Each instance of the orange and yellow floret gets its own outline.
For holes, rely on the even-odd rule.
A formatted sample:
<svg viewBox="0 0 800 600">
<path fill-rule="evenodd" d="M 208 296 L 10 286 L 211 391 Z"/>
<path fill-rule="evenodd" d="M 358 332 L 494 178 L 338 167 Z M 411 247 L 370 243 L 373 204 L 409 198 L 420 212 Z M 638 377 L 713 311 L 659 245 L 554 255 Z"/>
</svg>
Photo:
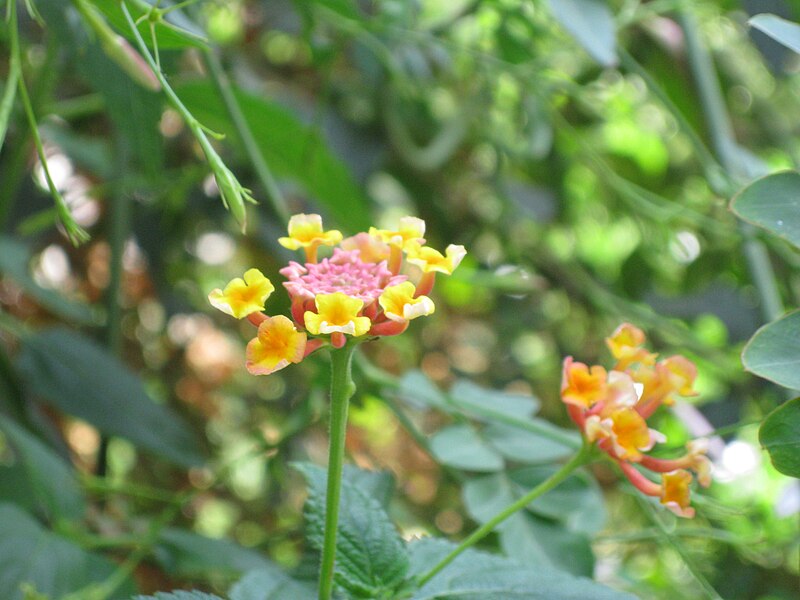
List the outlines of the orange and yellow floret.
<svg viewBox="0 0 800 600">
<path fill-rule="evenodd" d="M 427 295 L 433 286 L 436 272 L 451 274 L 467 253 L 463 246 L 449 245 L 444 254 L 424 245 L 425 222 L 415 217 L 403 217 L 395 230 L 375 229 L 344 239 L 338 230 L 324 230 L 321 217 L 314 214 L 299 214 L 289 219 L 288 236 L 278 239 L 285 248 L 305 251 L 305 263 L 291 262 L 279 272 L 288 279 L 283 283 L 292 300 L 291 319 L 281 315 L 271 316 L 264 314 L 266 300 L 274 290 L 272 283 L 257 269 L 249 269 L 242 278 L 233 279 L 224 289 L 215 289 L 208 296 L 210 303 L 220 310 L 239 319 L 246 318 L 258 328 L 257 336 L 247 345 L 247 369 L 251 374 L 265 375 L 301 361 L 305 356 L 324 345 L 340 348 L 351 338 L 402 334 L 412 319 L 433 314 L 436 306 Z M 419 265 L 422 273 L 416 287 L 402 271 L 404 255 L 407 263 Z M 321 246 L 334 246 L 331 256 L 318 261 L 317 252 Z"/>
<path fill-rule="evenodd" d="M 605 341 L 617 362 L 611 372 L 598 365 L 590 367 L 569 357 L 564 360 L 561 395 L 570 416 L 582 431 L 587 442 L 594 442 L 616 462 L 633 485 L 647 495 L 658 497 L 665 506 L 680 516 L 692 517 L 695 511 L 690 505 L 690 487 L 693 471 L 702 487 L 711 484 L 711 465 L 706 455 L 707 440 L 695 440 L 687 444 L 687 453 L 682 457 L 670 460 L 655 458 L 646 454 L 655 444 L 667 441 L 663 435 L 647 426 L 647 420 L 661 404 L 672 405 L 676 396 L 693 396 L 696 367 L 683 356 L 674 356 L 658 361 L 656 355 L 644 349 L 645 335 L 640 329 L 626 323 L 621 326 Z M 661 475 L 661 483 L 655 483 L 642 472 L 642 468 Z"/>
</svg>

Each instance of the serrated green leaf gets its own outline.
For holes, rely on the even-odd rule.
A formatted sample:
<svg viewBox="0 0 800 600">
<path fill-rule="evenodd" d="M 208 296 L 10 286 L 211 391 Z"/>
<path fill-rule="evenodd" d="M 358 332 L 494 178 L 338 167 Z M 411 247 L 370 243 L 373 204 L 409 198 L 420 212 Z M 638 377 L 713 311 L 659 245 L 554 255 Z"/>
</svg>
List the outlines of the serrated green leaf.
<svg viewBox="0 0 800 600">
<path fill-rule="evenodd" d="M 616 28 L 613 16 L 606 0 L 549 0 L 551 11 L 556 19 L 588 53 L 600 64 L 607 67 L 614 66 L 618 63 L 616 48 Z"/>
<path fill-rule="evenodd" d="M 101 557 L 87 552 L 68 541 L 42 528 L 39 523 L 15 506 L 8 504 L 0 504 L 0 591 L 0 598 L 7 600 L 22 600 L 21 584 L 29 583 L 40 593 L 55 598 L 60 598 L 67 594 L 104 580 L 116 570 L 116 565 Z M 111 600 L 128 597 L 136 591 L 128 581 Z"/>
<path fill-rule="evenodd" d="M 74 472 L 66 462 L 41 441 L 6 417 L 0 415 L 0 429 L 6 436 L 17 455 L 26 475 L 26 485 L 35 498 L 34 505 L 44 507 L 50 518 L 82 519 L 86 509 L 85 501 L 74 475 Z"/>
<path fill-rule="evenodd" d="M 800 25 L 782 18 L 776 15 L 768 13 L 762 13 L 752 17 L 748 22 L 753 27 L 761 31 L 783 45 L 797 53 L 800 53 Z"/>
<path fill-rule="evenodd" d="M 486 442 L 472 426 L 466 425 L 453 425 L 441 430 L 435 434 L 431 440 L 431 449 L 437 460 L 444 464 L 455 468 L 479 472 L 489 472 L 502 470 L 504 466 L 503 458 Z"/>
<path fill-rule="evenodd" d="M 731 209 L 742 219 L 759 226 L 799 247 L 800 247 L 800 173 L 792 170 L 769 175 L 753 182 L 738 193 L 731 202 Z"/>
<path fill-rule="evenodd" d="M 343 479 L 366 493 L 370 497 L 375 499 L 385 508 L 389 503 L 394 492 L 395 484 L 393 475 L 387 471 L 376 471 L 360 469 L 352 465 L 344 465 L 343 474 Z"/>
<path fill-rule="evenodd" d="M 76 324 L 96 324 L 98 319 L 90 306 L 66 298 L 55 291 L 43 288 L 37 284 L 29 273 L 30 255 L 28 248 L 23 244 L 9 237 L 0 235 L 0 273 L 11 278 L 28 294 L 45 308 L 54 314 Z"/>
<path fill-rule="evenodd" d="M 782 405 L 770 413 L 759 428 L 759 442 L 769 452 L 771 460 L 776 469 L 782 473 L 791 477 L 800 478 L 800 398 L 796 398 Z"/>
<path fill-rule="evenodd" d="M 800 311 L 795 311 L 760 328 L 748 342 L 742 353 L 742 363 L 747 370 L 759 376 L 791 389 L 800 389 L 800 346 L 797 342 L 800 337 Z"/>
<path fill-rule="evenodd" d="M 290 177 L 304 186 L 307 192 L 326 208 L 330 215 L 350 231 L 366 230 L 369 225 L 369 205 L 363 191 L 356 183 L 345 164 L 332 152 L 323 136 L 315 130 L 301 122 L 292 112 L 277 103 L 234 89 L 238 103 L 266 161 L 276 174 Z M 210 82 L 195 82 L 178 86 L 177 91 L 184 103 L 203 124 L 215 130 L 235 138 L 235 129 L 221 100 Z"/>
<path fill-rule="evenodd" d="M 76 332 L 61 328 L 52 328 L 25 337 L 17 362 L 20 377 L 29 389 L 56 408 L 86 421 L 105 433 L 124 437 L 139 447 L 153 452 L 181 466 L 201 465 L 204 460 L 197 441 L 192 432 L 179 416 L 166 407 L 155 403 L 147 396 L 140 380 L 119 361 L 90 339 Z"/>
<path fill-rule="evenodd" d="M 404 580 L 408 567 L 408 557 L 400 536 L 379 502 L 347 480 L 343 480 L 342 484 L 335 570 L 335 581 L 356 598 L 381 598 L 394 591 Z M 325 469 L 308 463 L 296 465 L 309 483 L 309 494 L 305 510 L 309 541 L 317 550 L 321 550 L 323 541 L 327 476 Z"/>
<path fill-rule="evenodd" d="M 310 585 L 293 580 L 276 566 L 271 564 L 269 566 L 247 574 L 231 588 L 229 595 L 231 600 L 315 600 L 317 596 L 316 590 Z"/>
<path fill-rule="evenodd" d="M 464 552 L 422 587 L 414 593 L 411 600 L 594 600 L 635 600 L 634 596 L 611 589 L 584 578 L 574 576 L 556 569 L 532 569 L 512 560 L 471 549 Z M 424 574 L 455 548 L 455 544 L 443 540 L 427 538 L 409 543 L 410 574 L 416 576 Z"/>
<path fill-rule="evenodd" d="M 539 410 L 540 403 L 536 398 L 484 388 L 464 379 L 460 379 L 453 385 L 448 394 L 450 401 L 461 409 L 480 419 L 485 418 L 483 410 L 489 409 L 507 416 L 519 419 L 528 419 Z"/>
<path fill-rule="evenodd" d="M 218 596 L 198 591 L 187 591 L 179 590 L 172 592 L 157 592 L 155 595 L 149 596 L 136 595 L 132 600 L 224 600 Z"/>
<path fill-rule="evenodd" d="M 567 456 L 573 453 L 574 449 L 527 430 L 498 423 L 490 423 L 482 432 L 484 438 L 506 458 L 513 461 L 532 464 L 549 463 Z M 534 419 L 542 428 L 554 427 L 545 421 L 538 419 Z"/>
<path fill-rule="evenodd" d="M 154 557 L 166 572 L 174 576 L 207 578 L 216 574 L 228 576 L 241 574 L 257 569 L 270 567 L 270 561 L 256 551 L 241 546 L 229 540 L 209 538 L 190 531 L 173 528 L 166 528 L 161 531 L 158 544 L 154 550 Z"/>
</svg>

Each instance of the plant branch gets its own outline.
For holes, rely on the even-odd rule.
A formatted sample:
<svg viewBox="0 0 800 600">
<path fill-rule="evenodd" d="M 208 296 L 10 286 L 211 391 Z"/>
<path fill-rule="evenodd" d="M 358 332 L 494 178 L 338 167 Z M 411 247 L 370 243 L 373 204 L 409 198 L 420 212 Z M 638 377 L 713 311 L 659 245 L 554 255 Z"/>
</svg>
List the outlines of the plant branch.
<svg viewBox="0 0 800 600">
<path fill-rule="evenodd" d="M 464 540 L 451 552 L 425 574 L 417 579 L 417 584 L 420 588 L 439 573 L 462 553 L 492 532 L 494 528 L 518 511 L 524 508 L 533 501 L 559 485 L 576 469 L 588 463 L 591 458 L 593 446 L 583 445 L 577 453 L 554 474 L 513 503 L 508 506 L 488 521 Z"/>
</svg>

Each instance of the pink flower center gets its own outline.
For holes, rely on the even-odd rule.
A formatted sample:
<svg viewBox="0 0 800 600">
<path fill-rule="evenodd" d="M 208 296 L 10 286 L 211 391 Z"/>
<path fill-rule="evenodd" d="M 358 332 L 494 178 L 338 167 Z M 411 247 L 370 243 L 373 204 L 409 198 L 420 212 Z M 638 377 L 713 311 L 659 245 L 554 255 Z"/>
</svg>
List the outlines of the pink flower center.
<svg viewBox="0 0 800 600">
<path fill-rule="evenodd" d="M 347 251 L 336 248 L 331 259 L 324 259 L 317 264 L 307 263 L 303 266 L 293 261 L 279 272 L 290 280 L 283 283 L 292 297 L 299 297 L 310 300 L 318 294 L 330 294 L 338 292 L 361 299 L 367 305 L 377 299 L 386 287 L 396 285 L 408 279 L 405 275 L 392 275 L 385 260 L 377 263 L 360 261 L 360 250 Z"/>
</svg>

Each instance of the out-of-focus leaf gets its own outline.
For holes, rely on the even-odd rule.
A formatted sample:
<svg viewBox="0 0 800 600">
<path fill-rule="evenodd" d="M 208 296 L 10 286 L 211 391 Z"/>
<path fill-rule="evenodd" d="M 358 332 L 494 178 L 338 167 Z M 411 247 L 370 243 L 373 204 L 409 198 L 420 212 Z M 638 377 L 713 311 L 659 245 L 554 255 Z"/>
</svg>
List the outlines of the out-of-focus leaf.
<svg viewBox="0 0 800 600">
<path fill-rule="evenodd" d="M 442 463 L 455 468 L 479 472 L 489 472 L 502 470 L 504 463 L 503 459 L 478 433 L 471 425 L 454 425 L 438 431 L 431 440 L 431 449 L 438 460 Z"/>
<path fill-rule="evenodd" d="M 360 469 L 352 465 L 344 465 L 343 476 L 344 480 L 359 488 L 372 498 L 378 501 L 385 509 L 388 505 L 394 492 L 395 483 L 394 478 L 390 472 L 386 471 L 376 471 Z"/>
<path fill-rule="evenodd" d="M 731 202 L 731 209 L 741 218 L 761 227 L 799 247 L 800 247 L 800 173 L 792 170 L 769 175 L 753 182 L 738 193 Z"/>
<path fill-rule="evenodd" d="M 22 380 L 36 393 L 53 406 L 90 423 L 106 434 L 122 436 L 142 448 L 153 452 L 181 466 L 201 465 L 204 460 L 197 441 L 191 431 L 181 418 L 166 407 L 154 403 L 146 394 L 140 380 L 119 361 L 90 339 L 78 333 L 60 328 L 53 328 L 25 337 L 17 364 Z"/>
<path fill-rule="evenodd" d="M 800 25 L 782 18 L 776 15 L 768 13 L 762 13 L 752 17 L 748 22 L 753 27 L 761 31 L 783 45 L 797 53 L 800 53 Z"/>
<path fill-rule="evenodd" d="M 340 224 L 347 226 L 347 232 L 365 230 L 369 225 L 369 207 L 366 197 L 344 164 L 331 150 L 323 137 L 310 127 L 302 123 L 291 111 L 276 103 L 235 89 L 236 97 L 265 160 L 276 174 L 289 177 L 301 184 Z M 195 82 L 178 86 L 177 91 L 186 105 L 201 122 L 215 130 L 235 137 L 235 130 L 220 98 L 210 82 Z"/>
<path fill-rule="evenodd" d="M 28 294 L 44 307 L 56 315 L 77 324 L 92 324 L 97 322 L 96 316 L 91 308 L 87 305 L 67 299 L 54 291 L 43 288 L 37 284 L 29 273 L 30 255 L 25 245 L 9 237 L 0 235 L 0 273 L 11 278 Z"/>
<path fill-rule="evenodd" d="M 618 61 L 616 50 L 616 30 L 613 15 L 605 0 L 548 0 L 552 13 L 559 22 L 588 53 L 598 62 L 602 65 L 608 67 L 616 65 Z"/>
<path fill-rule="evenodd" d="M 742 352 L 742 362 L 747 370 L 759 376 L 791 389 L 800 389 L 800 345 L 798 341 L 800 337 L 800 311 L 795 311 L 760 328 L 749 341 Z"/>
<path fill-rule="evenodd" d="M 534 464 L 549 463 L 569 455 L 574 452 L 573 448 L 536 434 L 530 431 L 498 423 L 491 423 L 482 431 L 483 435 L 490 443 L 495 448 L 507 459 L 523 463 Z M 542 427 L 555 427 L 544 421 L 536 418 L 537 423 Z"/>
<path fill-rule="evenodd" d="M 473 412 L 479 416 L 486 409 L 520 419 L 527 419 L 538 411 L 540 404 L 536 398 L 479 387 L 468 380 L 460 379 L 453 385 L 448 394 L 452 402 L 468 412 Z"/>
<path fill-rule="evenodd" d="M 312 586 L 293 580 L 276 566 L 271 563 L 269 566 L 247 574 L 231 588 L 229 595 L 231 600 L 314 600 L 318 597 L 316 591 Z"/>
<path fill-rule="evenodd" d="M 45 507 L 49 517 L 80 519 L 85 512 L 86 505 L 72 470 L 64 461 L 42 442 L 12 421 L 0 415 L 0 428 L 16 452 L 19 461 L 27 475 L 26 485 L 35 496 L 35 504 Z"/>
<path fill-rule="evenodd" d="M 68 593 L 81 589 L 90 584 L 103 581 L 116 570 L 116 565 L 101 557 L 87 552 L 68 541 L 44 529 L 26 513 L 11 504 L 0 504 L 0 593 L 0 597 L 9 600 L 22 600 L 23 596 L 20 586 L 24 583 L 30 584 L 40 593 L 53 598 L 61 598 Z M 110 600 L 119 600 L 130 597 L 135 591 L 130 582 L 126 582 Z"/>
<path fill-rule="evenodd" d="M 422 408 L 429 407 L 447 411 L 449 410 L 448 403 L 446 397 L 432 381 L 422 372 L 418 370 L 412 370 L 407 373 L 401 378 L 398 393 L 399 396 L 417 408 Z"/>
<path fill-rule="evenodd" d="M 241 546 L 229 540 L 209 538 L 189 531 L 173 528 L 167 528 L 161 531 L 158 544 L 153 555 L 167 573 L 175 576 L 190 577 L 207 577 L 211 575 L 232 575 L 245 573 L 257 569 L 269 567 L 270 561 L 256 551 Z"/>
<path fill-rule="evenodd" d="M 335 570 L 335 581 L 356 598 L 374 598 L 389 597 L 404 580 L 408 567 L 408 557 L 399 535 L 386 513 L 378 502 L 347 480 L 343 480 L 342 484 Z M 296 465 L 306 478 L 309 485 L 309 494 L 305 510 L 309 540 L 317 550 L 321 550 L 324 530 L 327 473 L 323 468 L 307 463 Z"/>
<path fill-rule="evenodd" d="M 769 453 L 773 464 L 778 471 L 791 477 L 800 478 L 800 398 L 796 398 L 782 405 L 769 414 L 762 424 L 759 431 L 759 440 L 761 444 Z"/>
<path fill-rule="evenodd" d="M 127 148 L 134 165 L 138 166 L 142 172 L 154 178 L 164 169 L 164 146 L 159 127 L 164 107 L 164 99 L 162 95 L 145 89 L 131 79 L 97 47 L 93 46 L 87 49 L 77 66 L 85 80 L 103 96 L 106 109 L 117 132 L 119 140 Z"/>
<path fill-rule="evenodd" d="M 156 35 L 159 49 L 180 49 L 190 47 L 205 47 L 205 34 L 202 29 L 184 15 L 181 10 L 169 12 L 155 24 Z M 98 8 L 118 31 L 129 40 L 133 40 L 133 36 L 122 11 L 118 0 L 93 0 L 92 4 Z M 153 49 L 149 20 L 145 19 L 138 26 L 139 31 L 149 47 Z M 128 2 L 134 21 L 143 14 Z M 162 2 L 160 8 L 168 8 L 171 3 Z"/>
<path fill-rule="evenodd" d="M 43 139 L 55 144 L 78 166 L 87 170 L 102 180 L 108 180 L 114 176 L 113 155 L 109 141 L 104 138 L 94 137 L 77 134 L 66 126 L 60 123 L 56 123 L 51 121 L 40 124 L 40 131 Z"/>
</svg>

